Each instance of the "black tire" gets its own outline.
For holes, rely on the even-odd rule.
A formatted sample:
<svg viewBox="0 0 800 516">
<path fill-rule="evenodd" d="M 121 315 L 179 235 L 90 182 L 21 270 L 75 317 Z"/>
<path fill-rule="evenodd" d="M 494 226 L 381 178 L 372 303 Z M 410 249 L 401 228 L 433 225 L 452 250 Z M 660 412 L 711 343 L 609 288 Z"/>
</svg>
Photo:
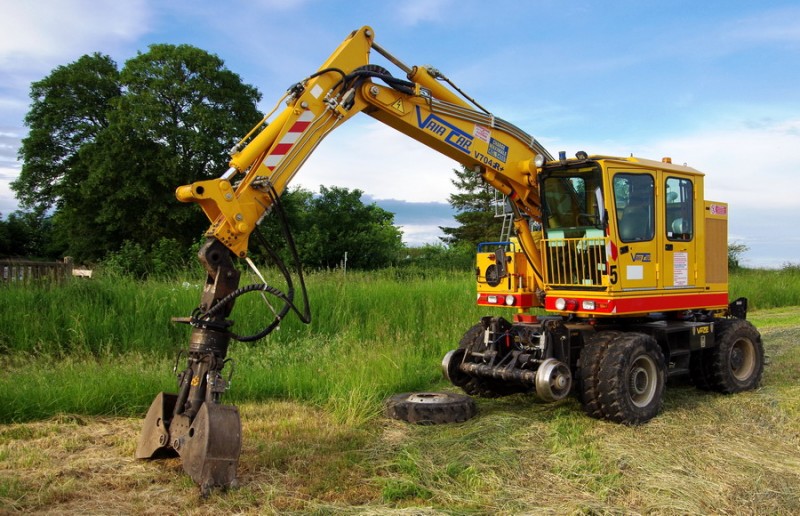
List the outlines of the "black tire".
<svg viewBox="0 0 800 516">
<path fill-rule="evenodd" d="M 477 413 L 477 409 L 474 400 L 468 396 L 460 394 L 441 392 L 421 392 L 417 393 L 403 393 L 392 396 L 385 401 L 385 415 L 390 418 L 402 420 L 410 423 L 425 424 L 441 424 L 467 421 Z"/>
<path fill-rule="evenodd" d="M 506 396 L 528 390 L 525 387 L 511 384 L 507 384 L 497 380 L 471 377 L 468 381 L 457 386 L 461 388 L 467 395 L 477 396 L 487 398 L 494 398 Z M 483 343 L 484 327 L 480 324 L 476 324 L 465 333 L 459 344 L 459 349 L 470 349 L 482 351 Z"/>
<path fill-rule="evenodd" d="M 653 337 L 639 333 L 625 333 L 609 342 L 605 353 L 600 361 L 597 389 L 599 393 L 600 407 L 604 418 L 617 423 L 632 425 L 645 423 L 657 415 L 661 409 L 666 375 L 664 354 Z"/>
<path fill-rule="evenodd" d="M 582 349 L 578 361 L 578 382 L 577 390 L 582 407 L 585 413 L 591 417 L 599 419 L 604 417 L 600 405 L 598 384 L 599 380 L 600 364 L 611 341 L 623 334 L 617 331 L 603 331 L 595 334 L 591 337 Z"/>
<path fill-rule="evenodd" d="M 715 321 L 716 346 L 710 350 L 709 362 L 707 366 L 707 379 L 712 389 L 718 392 L 729 394 L 757 388 L 760 384 L 764 365 L 764 351 L 760 333 L 748 321 L 740 319 L 724 319 Z"/>
</svg>

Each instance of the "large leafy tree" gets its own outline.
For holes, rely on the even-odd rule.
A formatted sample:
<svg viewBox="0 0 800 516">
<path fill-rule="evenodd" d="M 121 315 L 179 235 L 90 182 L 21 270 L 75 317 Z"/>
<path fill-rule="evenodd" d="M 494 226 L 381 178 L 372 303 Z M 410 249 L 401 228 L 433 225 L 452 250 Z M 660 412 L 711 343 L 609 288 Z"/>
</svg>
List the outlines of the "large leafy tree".
<svg viewBox="0 0 800 516">
<path fill-rule="evenodd" d="M 22 141 L 19 157 L 23 164 L 20 176 L 11 186 L 23 207 L 41 213 L 49 209 L 61 207 L 59 202 L 66 202 L 69 192 L 85 179 L 84 170 L 78 166 L 80 149 L 95 140 L 98 134 L 108 127 L 112 101 L 121 95 L 121 87 L 116 63 L 108 57 L 96 53 L 92 55 L 86 55 L 71 64 L 57 67 L 49 76 L 31 85 L 31 107 L 25 118 L 25 123 L 29 128 L 29 134 Z"/>
<path fill-rule="evenodd" d="M 449 195 L 449 202 L 457 212 L 454 217 L 460 226 L 455 227 L 439 227 L 446 235 L 439 238 L 445 243 L 452 246 L 458 246 L 467 245 L 473 247 L 482 242 L 499 240 L 502 228 L 502 219 L 495 217 L 495 193 L 493 188 L 482 180 L 479 175 L 467 168 L 462 166 L 462 170 L 454 169 L 455 179 L 450 180 L 459 192 Z"/>
<path fill-rule="evenodd" d="M 362 191 L 357 189 L 351 190 L 346 188 L 320 186 L 320 195 L 306 198 L 308 203 L 304 217 L 305 225 L 298 234 L 298 246 L 305 264 L 313 267 L 332 268 L 341 264 L 347 252 L 347 266 L 362 269 L 375 269 L 388 266 L 397 258 L 403 248 L 401 231 L 393 225 L 394 215 L 374 204 L 366 205 L 361 201 Z"/>
<path fill-rule="evenodd" d="M 238 75 L 226 69 L 220 58 L 189 45 L 155 45 L 128 61 L 119 73 L 110 57 L 95 54 L 54 70 L 49 77 L 31 85 L 32 107 L 25 121 L 31 132 L 23 141 L 20 156 L 24 164 L 19 179 L 11 185 L 24 207 L 39 211 L 53 210 L 54 230 L 62 240 L 62 249 L 80 259 L 95 259 L 119 248 L 127 240 L 149 248 L 166 236 L 187 244 L 196 240 L 207 222 L 199 211 L 179 204 L 173 196 L 176 186 L 219 174 L 226 166 L 226 149 L 260 117 L 255 105 L 260 96 L 256 89 L 242 83 Z"/>
</svg>

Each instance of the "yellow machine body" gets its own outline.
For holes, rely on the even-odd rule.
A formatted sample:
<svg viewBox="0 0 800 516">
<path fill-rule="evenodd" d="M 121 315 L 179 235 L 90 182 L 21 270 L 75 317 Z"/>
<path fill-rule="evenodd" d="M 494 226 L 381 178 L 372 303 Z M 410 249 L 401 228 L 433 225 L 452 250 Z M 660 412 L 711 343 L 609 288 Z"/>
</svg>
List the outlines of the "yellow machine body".
<svg viewBox="0 0 800 516">
<path fill-rule="evenodd" d="M 528 299 L 536 296 L 543 297 L 545 310 L 560 313 L 573 313 L 589 317 L 616 316 L 698 309 L 722 310 L 728 307 L 727 248 L 727 204 L 703 200 L 703 174 L 689 167 L 642 159 L 595 156 L 547 163 L 539 171 L 544 210 L 541 227 L 534 230 L 542 263 L 543 289 L 537 293 L 528 287 L 534 284 L 530 269 L 514 242 L 496 243 L 498 249 L 480 250 L 477 259 L 478 303 L 485 306 L 510 306 L 522 311 L 536 304 Z"/>
</svg>

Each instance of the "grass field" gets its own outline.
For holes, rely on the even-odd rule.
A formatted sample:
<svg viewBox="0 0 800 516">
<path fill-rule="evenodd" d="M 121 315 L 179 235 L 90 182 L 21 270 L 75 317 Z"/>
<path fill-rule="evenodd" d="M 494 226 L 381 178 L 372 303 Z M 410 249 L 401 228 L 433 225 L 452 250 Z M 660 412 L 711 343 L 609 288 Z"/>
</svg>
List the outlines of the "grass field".
<svg viewBox="0 0 800 516">
<path fill-rule="evenodd" d="M 241 407 L 245 440 L 238 473 L 243 487 L 203 499 L 176 459 L 143 463 L 132 458 L 144 411 L 158 390 L 174 391 L 173 353 L 185 345 L 186 328 L 169 324 L 169 316 L 185 315 L 197 301 L 199 287 L 178 281 L 141 284 L 120 279 L 70 284 L 65 287 L 3 290 L 0 311 L 0 392 L 6 393 L 0 416 L 0 512 L 104 513 L 408 513 L 412 514 L 465 513 L 706 513 L 792 514 L 800 512 L 800 314 L 799 285 L 793 272 L 733 277 L 731 294 L 751 299 L 751 319 L 762 332 L 769 361 L 760 390 L 729 396 L 701 392 L 685 384 L 669 385 L 662 414 L 643 427 L 626 427 L 587 418 L 573 398 L 547 405 L 523 394 L 497 400 L 478 400 L 479 415 L 463 424 L 426 427 L 386 419 L 380 415 L 383 398 L 398 391 L 448 388 L 437 369 L 441 356 L 480 315 L 469 279 L 446 275 L 398 280 L 381 275 L 317 275 L 308 280 L 316 321 L 308 328 L 290 320 L 260 345 L 234 345 L 229 353 L 237 362 L 232 388 L 225 399 Z M 263 309 L 249 302 L 237 307 L 236 320 L 263 318 Z M 767 310 L 771 292 L 785 304 Z"/>
</svg>

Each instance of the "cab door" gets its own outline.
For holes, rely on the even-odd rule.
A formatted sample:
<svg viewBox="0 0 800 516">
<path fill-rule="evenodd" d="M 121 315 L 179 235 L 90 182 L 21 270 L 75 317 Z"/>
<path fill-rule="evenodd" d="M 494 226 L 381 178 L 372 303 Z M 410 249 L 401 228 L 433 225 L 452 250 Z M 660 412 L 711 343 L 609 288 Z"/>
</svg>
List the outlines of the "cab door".
<svg viewBox="0 0 800 516">
<path fill-rule="evenodd" d="M 671 171 L 663 171 L 663 221 L 664 225 L 661 229 L 664 238 L 661 252 L 662 272 L 663 280 L 662 284 L 664 289 L 677 289 L 694 288 L 697 282 L 696 273 L 696 240 L 697 236 L 696 223 L 696 193 L 697 187 L 694 177 L 675 173 Z"/>
<path fill-rule="evenodd" d="M 656 229 L 657 214 L 655 198 L 657 177 L 655 171 L 645 170 L 625 170 L 611 171 L 618 242 L 616 270 L 612 271 L 611 277 L 617 288 L 623 291 L 630 290 L 647 290 L 657 288 L 658 276 L 658 241 L 660 236 Z"/>
</svg>

